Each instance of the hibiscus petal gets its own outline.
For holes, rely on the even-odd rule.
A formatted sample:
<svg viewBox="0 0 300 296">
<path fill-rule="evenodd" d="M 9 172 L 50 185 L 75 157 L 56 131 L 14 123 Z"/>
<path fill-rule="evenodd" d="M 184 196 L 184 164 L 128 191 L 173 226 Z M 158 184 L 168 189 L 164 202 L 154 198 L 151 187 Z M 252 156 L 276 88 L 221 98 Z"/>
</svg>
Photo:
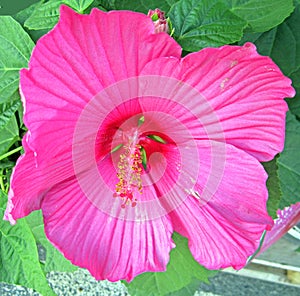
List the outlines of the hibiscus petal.
<svg viewBox="0 0 300 296">
<path fill-rule="evenodd" d="M 5 219 L 11 222 L 9 223 L 15 224 L 17 219 L 28 215 L 31 211 L 40 209 L 40 204 L 41 198 L 40 191 L 42 185 L 44 181 L 44 177 L 40 173 L 36 166 L 35 157 L 34 152 L 30 150 L 27 146 L 26 139 L 29 135 L 28 133 L 23 139 L 23 146 L 27 153 L 23 154 L 17 161 L 16 165 L 13 171 L 11 179 L 11 184 L 8 195 L 9 197 L 4 217 Z M 23 198 L 18 200 L 15 196 L 22 196 Z M 15 184 L 19 184 L 19 186 L 15 186 Z"/>
<path fill-rule="evenodd" d="M 246 263 L 248 258 L 258 247 L 262 233 L 272 225 L 272 220 L 267 213 L 266 206 L 267 194 L 266 183 L 267 175 L 261 165 L 255 158 L 231 145 L 226 144 L 226 159 L 215 168 L 211 164 L 210 151 L 199 143 L 199 153 L 204 159 L 200 168 L 198 181 L 191 196 L 186 199 L 183 204 L 170 214 L 175 230 L 189 239 L 189 247 L 195 259 L 201 264 L 210 269 L 217 269 L 232 266 L 237 269 L 242 268 Z M 215 186 L 206 184 L 205 176 L 212 175 L 219 175 L 218 170 L 223 170 L 222 179 L 215 180 Z M 208 199 L 207 191 L 212 192 Z M 215 153 L 212 157 L 216 157 Z"/>
<path fill-rule="evenodd" d="M 277 212 L 277 217 L 275 221 L 274 225 L 271 230 L 267 232 L 261 249 L 260 248 L 259 254 L 263 252 L 267 249 L 272 245 L 284 235 L 294 226 L 298 224 L 300 221 L 300 202 L 295 204 L 294 204 L 289 207 L 287 207 L 282 210 L 279 209 Z"/>
<path fill-rule="evenodd" d="M 115 12 L 105 13 L 96 9 L 92 11 L 91 15 L 79 15 L 66 6 L 62 6 L 60 19 L 58 25 L 54 29 L 39 40 L 32 54 L 29 65 L 29 69 L 22 69 L 20 79 L 20 89 L 25 111 L 24 116 L 24 122 L 29 131 L 26 138 L 26 154 L 19 162 L 13 173 L 19 176 L 12 177 L 12 189 L 8 197 L 15 200 L 11 204 L 9 212 L 17 218 L 29 213 L 34 198 L 40 199 L 43 193 L 55 184 L 71 177 L 74 173 L 72 158 L 72 148 L 74 131 L 78 119 L 84 107 L 102 89 L 118 80 L 137 75 L 147 62 L 153 58 L 172 55 L 179 57 L 181 52 L 180 48 L 172 38 L 166 34 L 155 34 L 153 22 L 146 15 L 130 12 Z M 20 177 L 31 171 L 31 178 Z M 38 208 L 39 201 L 34 205 L 31 210 Z M 13 211 L 13 205 L 20 208 Z M 26 193 L 30 194 L 24 199 Z M 11 221 L 15 220 L 10 216 Z"/>
<path fill-rule="evenodd" d="M 106 279 L 113 281 L 124 279 L 131 281 L 136 275 L 146 271 L 164 271 L 169 260 L 169 252 L 174 246 L 171 237 L 173 229 L 168 217 L 163 217 L 150 221 L 143 221 L 139 222 L 122 220 L 111 216 L 101 211 L 90 202 L 80 188 L 76 180 L 72 179 L 53 188 L 46 194 L 42 205 L 45 225 L 45 229 L 47 236 L 54 245 L 64 253 L 65 257 L 75 264 L 88 269 L 95 278 L 99 280 Z M 119 208 L 120 212 L 127 210 Z M 98 196 L 98 198 L 104 198 L 104 196 Z"/>
<path fill-rule="evenodd" d="M 24 137 L 22 142 L 25 153 L 18 159 L 12 174 L 10 188 L 8 195 L 8 203 L 4 218 L 14 224 L 15 220 L 23 217 L 29 214 L 33 211 L 41 208 L 41 202 L 44 196 L 44 193 L 55 184 L 74 175 L 72 168 L 72 159 L 65 158 L 65 154 L 58 155 L 56 159 L 44 158 L 37 162 L 37 153 L 30 148 L 28 144 L 31 135 L 29 131 Z"/>
<path fill-rule="evenodd" d="M 25 108 L 24 122 L 33 135 L 31 142 L 38 141 L 30 146 L 39 147 L 39 143 L 52 142 L 48 133 L 55 133 L 63 127 L 74 127 L 74 122 L 87 102 L 105 87 L 119 80 L 138 75 L 143 66 L 153 58 L 172 55 L 179 57 L 181 52 L 179 45 L 166 34 L 154 34 L 154 27 L 150 18 L 142 14 L 130 12 L 113 12 L 107 13 L 94 9 L 90 15 L 78 15 L 66 6 L 61 6 L 61 19 L 57 26 L 40 40 L 34 50 L 29 65 L 29 70 L 21 70 L 21 87 Z M 62 126 L 54 125 L 51 121 L 62 122 Z M 57 147 L 57 139 L 54 145 L 52 146 Z M 117 28 L 127 28 L 122 30 Z"/>
<path fill-rule="evenodd" d="M 159 75 L 173 77 L 195 87 L 210 105 L 216 116 L 212 119 L 210 109 L 204 110 L 198 115 L 207 127 L 216 125 L 216 117 L 221 123 L 227 143 L 234 145 L 254 156 L 260 161 L 267 161 L 272 159 L 277 153 L 282 151 L 284 143 L 285 117 L 287 106 L 283 98 L 294 96 L 295 92 L 291 85 L 290 79 L 286 78 L 270 58 L 258 55 L 253 44 L 247 43 L 243 47 L 235 46 L 224 46 L 220 48 L 207 48 L 195 53 L 190 54 L 180 61 L 175 59 L 165 58 L 154 60 L 146 65 L 142 73 L 146 75 Z M 208 138 L 218 140 L 223 139 L 223 135 L 218 128 L 215 132 L 212 128 Z"/>
</svg>

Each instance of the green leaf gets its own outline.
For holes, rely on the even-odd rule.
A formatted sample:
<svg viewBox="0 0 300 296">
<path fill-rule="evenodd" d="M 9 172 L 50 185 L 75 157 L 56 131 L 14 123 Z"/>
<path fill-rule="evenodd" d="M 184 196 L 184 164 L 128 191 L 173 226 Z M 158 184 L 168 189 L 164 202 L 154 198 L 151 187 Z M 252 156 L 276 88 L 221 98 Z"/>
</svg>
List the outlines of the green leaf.
<svg viewBox="0 0 300 296">
<path fill-rule="evenodd" d="M 41 2 L 37 2 L 21 10 L 12 17 L 17 21 L 22 25 L 23 25 L 27 18 L 32 14 L 34 10 L 37 6 L 41 5 Z"/>
<path fill-rule="evenodd" d="M 289 112 L 287 113 L 286 128 L 286 133 L 285 146 L 284 150 L 280 155 L 277 162 L 278 164 L 278 173 L 280 181 L 280 185 L 282 190 L 283 195 L 280 204 L 281 209 L 295 203 L 300 202 L 300 160 L 299 156 L 300 138 L 300 122 L 296 119 L 294 115 Z"/>
<path fill-rule="evenodd" d="M 0 219 L 0 282 L 3 282 L 20 285 L 31 288 L 40 293 L 48 296 L 55 295 L 54 293 L 48 284 L 44 273 L 40 265 L 35 240 L 29 227 L 24 219 L 19 219 L 16 225 L 11 226 L 9 222 Z M 4 207 L 6 198 L 4 193 L 0 190 L 0 217 L 3 217 L 4 213 Z"/>
<path fill-rule="evenodd" d="M 20 11 L 15 15 L 12 17 L 16 20 L 24 27 L 24 24 L 26 20 L 30 17 L 35 9 L 40 5 L 41 5 L 41 2 L 38 2 Z M 37 30 L 29 30 L 29 29 L 25 27 L 26 32 L 27 32 L 34 42 L 36 42 L 38 39 L 49 31 L 49 29 Z"/>
<path fill-rule="evenodd" d="M 280 199 L 281 201 L 282 194 L 280 186 L 280 181 L 278 175 L 278 168 L 276 160 L 278 158 L 274 158 L 273 160 L 268 162 L 262 163 L 268 175 L 267 185 L 269 196 L 267 203 L 267 207 L 269 215 L 273 218 L 277 218 L 277 214 L 276 213 L 279 207 Z"/>
<path fill-rule="evenodd" d="M 238 41 L 242 38 L 244 28 L 246 27 L 247 23 L 232 13 L 225 4 L 218 0 L 205 0 L 201 1 L 195 0 L 181 0 L 172 6 L 169 13 L 169 16 L 175 30 L 174 34 L 175 38 L 183 48 L 185 51 L 197 51 L 205 47 L 215 47 Z"/>
<path fill-rule="evenodd" d="M 47 272 L 55 271 L 62 272 L 72 272 L 78 269 L 73 265 L 52 245 L 46 237 L 44 230 L 44 227 L 42 213 L 41 211 L 35 211 L 25 218 L 31 229 L 37 243 L 41 244 L 45 248 L 46 252 L 46 259 L 44 263 L 44 271 Z"/>
<path fill-rule="evenodd" d="M 19 140 L 19 129 L 15 116 L 14 116 L 10 118 L 10 119 L 7 123 L 0 131 L 0 156 L 8 150 L 15 142 Z"/>
<path fill-rule="evenodd" d="M 114 9 L 111 6 L 110 0 L 94 0 L 94 1 L 91 6 L 92 7 L 96 7 L 98 8 L 106 11 Z"/>
<path fill-rule="evenodd" d="M 53 28 L 57 24 L 59 17 L 59 8 L 62 4 L 66 4 L 78 12 L 82 14 L 86 8 L 94 1 L 92 0 L 54 0 L 44 3 L 40 3 L 34 10 L 30 17 L 25 21 L 24 26 L 31 30 L 48 30 Z"/>
<path fill-rule="evenodd" d="M 1 4 L 0 9 L 0 14 L 3 15 L 11 15 L 15 14 L 19 11 L 40 0 L 1 0 L 0 3 Z"/>
<path fill-rule="evenodd" d="M 0 170 L 6 169 L 10 169 L 14 167 L 15 165 L 15 163 L 6 159 L 7 160 L 2 160 L 0 164 Z"/>
<path fill-rule="evenodd" d="M 157 0 L 113 0 L 115 1 L 110 1 L 111 6 L 115 9 L 124 10 L 124 9 L 129 10 L 141 12 L 147 14 L 150 9 L 153 9 L 158 8 L 163 11 L 167 13 L 170 9 L 172 5 L 179 1 L 177 0 L 167 0 L 163 1 Z"/>
<path fill-rule="evenodd" d="M 293 85 L 296 91 L 296 95 L 294 98 L 286 99 L 287 102 L 292 113 L 298 117 L 299 120 L 300 118 L 300 68 L 289 76 L 292 79 L 293 83 Z"/>
<path fill-rule="evenodd" d="M 228 5 L 233 13 L 248 22 L 249 25 L 252 32 L 263 32 L 267 31 L 276 26 L 280 24 L 291 14 L 294 9 L 293 0 L 234 0 L 224 0 Z"/>
<path fill-rule="evenodd" d="M 195 261 L 188 248 L 187 239 L 174 232 L 173 237 L 177 247 L 171 251 L 169 264 L 168 264 L 166 272 L 145 273 L 138 276 L 129 284 L 125 282 L 124 283 L 127 287 L 130 294 L 137 296 L 145 296 L 143 295 L 154 296 L 158 295 L 162 296 L 170 294 L 171 296 L 176 291 L 183 289 L 197 279 L 208 284 L 208 278 L 216 273 L 216 271 L 211 271 L 206 269 Z M 180 294 L 183 295 L 194 295 L 192 294 Z"/>
<path fill-rule="evenodd" d="M 296 71 L 300 68 L 300 5 L 297 5 L 292 15 L 283 23 L 279 26 L 265 33 L 249 34 L 245 34 L 244 38 L 242 39 L 241 43 L 248 41 L 254 42 L 258 48 L 258 51 L 263 55 L 271 56 L 274 61 L 281 69 L 285 75 L 290 75 Z"/>
<path fill-rule="evenodd" d="M 25 21 L 24 26 L 31 30 L 35 30 L 52 29 L 57 22 L 58 22 L 59 14 L 59 9 L 60 5 L 64 2 L 61 0 L 54 0 L 45 3 L 41 3 L 35 8 L 33 12 L 27 20 Z"/>
<path fill-rule="evenodd" d="M 94 0 L 64 0 L 64 3 L 68 5 L 80 13 L 82 13 L 92 4 Z"/>
<path fill-rule="evenodd" d="M 241 41 L 241 43 L 248 41 L 254 42 L 261 54 L 270 56 L 283 72 L 284 74 L 289 76 L 292 80 L 297 93 L 295 98 L 289 99 L 287 101 L 292 112 L 300 118 L 300 20 L 300 4 L 298 4 L 295 9 L 292 15 L 279 26 L 265 33 L 246 34 Z"/>
<path fill-rule="evenodd" d="M 21 105 L 21 101 L 20 101 L 18 93 L 16 92 L 12 97 L 10 102 L 0 104 L 0 130 L 5 127 L 10 120 L 11 118 L 15 116 L 15 113 Z"/>
<path fill-rule="evenodd" d="M 177 291 L 169 293 L 167 296 L 194 296 L 196 291 L 200 289 L 199 288 L 201 283 L 202 282 L 196 279 L 193 279 L 192 282 L 181 289 Z"/>
<path fill-rule="evenodd" d="M 6 193 L 8 192 L 9 188 L 9 183 L 12 171 L 12 169 L 15 165 L 15 162 L 11 161 L 10 161 L 7 159 L 2 159 L 0 162 L 0 190 L 1 190 Z M 0 219 L 2 218 L 1 216 Z"/>
<path fill-rule="evenodd" d="M 19 23 L 15 21 L 12 17 L 8 16 L 0 16 L 0 103 L 3 103 L 9 100 L 10 97 L 15 93 L 18 88 L 19 82 L 19 70 L 22 68 L 27 67 L 28 63 L 34 44 L 27 33 L 23 29 Z"/>
</svg>

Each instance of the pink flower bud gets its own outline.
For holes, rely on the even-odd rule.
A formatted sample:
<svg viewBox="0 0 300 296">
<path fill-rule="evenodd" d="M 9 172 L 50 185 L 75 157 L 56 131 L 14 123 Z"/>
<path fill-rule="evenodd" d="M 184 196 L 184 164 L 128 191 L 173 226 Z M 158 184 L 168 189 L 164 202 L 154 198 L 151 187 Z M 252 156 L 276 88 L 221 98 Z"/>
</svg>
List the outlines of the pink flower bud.
<svg viewBox="0 0 300 296">
<path fill-rule="evenodd" d="M 155 27 L 155 33 L 165 32 L 168 33 L 169 29 L 168 22 L 166 18 L 165 17 L 165 13 L 159 9 L 157 8 L 154 10 L 149 10 L 148 15 L 150 17 L 154 23 Z"/>
</svg>

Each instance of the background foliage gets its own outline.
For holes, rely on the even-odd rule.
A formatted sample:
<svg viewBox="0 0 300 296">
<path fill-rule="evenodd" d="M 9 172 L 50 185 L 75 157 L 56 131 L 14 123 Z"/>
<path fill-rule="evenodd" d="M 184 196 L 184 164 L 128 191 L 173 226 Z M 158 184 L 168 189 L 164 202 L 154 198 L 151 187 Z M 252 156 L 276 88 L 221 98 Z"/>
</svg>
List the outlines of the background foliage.
<svg viewBox="0 0 300 296">
<path fill-rule="evenodd" d="M 157 7 L 165 11 L 174 27 L 174 37 L 186 53 L 199 50 L 206 47 L 213 47 L 229 44 L 244 44 L 247 40 L 255 43 L 260 53 L 271 57 L 279 66 L 286 75 L 290 77 L 297 92 L 296 97 L 287 100 L 290 110 L 287 115 L 285 150 L 272 161 L 263 164 L 269 175 L 268 183 L 269 195 L 268 208 L 270 215 L 275 218 L 277 210 L 300 201 L 300 161 L 299 156 L 300 136 L 300 0 L 181 0 L 163 0 L 63 0 L 33 1 L 26 2 L 33 4 L 16 13 L 14 5 L 14 15 L 0 15 L 0 218 L 4 215 L 10 176 L 16 160 L 22 152 L 21 140 L 26 130 L 22 121 L 22 106 L 18 90 L 19 78 L 19 70 L 27 66 L 31 53 L 36 41 L 57 23 L 59 16 L 59 6 L 64 3 L 80 13 L 89 13 L 93 7 L 106 11 L 114 9 L 127 9 L 145 13 Z M 8 222 L 0 220 L 0 281 L 17 284 L 32 288 L 44 295 L 55 295 L 48 285 L 45 275 L 51 271 L 72 271 L 77 270 L 48 242 L 43 229 L 43 220 L 41 212 L 35 212 L 29 216 L 19 220 L 16 226 L 11 226 Z M 127 287 L 132 295 L 193 295 L 198 286 L 199 281 L 204 281 L 217 272 L 207 270 L 195 262 L 188 249 L 186 239 L 175 233 L 173 238 L 177 246 L 171 253 L 171 261 L 165 273 L 146 273 L 139 276 Z M 37 244 L 46 251 L 46 258 L 41 258 L 38 254 Z M 6 10 L 0 9 L 0 14 L 7 14 Z"/>
</svg>

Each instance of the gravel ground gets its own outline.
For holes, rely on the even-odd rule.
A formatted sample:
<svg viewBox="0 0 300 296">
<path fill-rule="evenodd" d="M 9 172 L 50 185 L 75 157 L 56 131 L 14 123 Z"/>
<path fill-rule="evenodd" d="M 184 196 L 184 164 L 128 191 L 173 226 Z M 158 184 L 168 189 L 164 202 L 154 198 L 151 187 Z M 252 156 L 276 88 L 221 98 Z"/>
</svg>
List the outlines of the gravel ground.
<svg viewBox="0 0 300 296">
<path fill-rule="evenodd" d="M 200 286 L 201 291 L 205 292 L 209 292 L 215 294 L 223 296 L 300 296 L 300 285 L 297 287 L 284 284 L 279 284 L 262 280 L 225 273 L 220 273 L 210 280 L 211 284 L 210 285 L 202 284 Z"/>
<path fill-rule="evenodd" d="M 211 279 L 211 285 L 201 284 L 198 292 L 195 293 L 195 296 L 286 296 L 300 296 L 300 288 L 281 284 L 277 284 L 270 282 L 224 273 L 219 273 L 218 275 Z M 50 285 L 58 296 L 130 296 L 124 286 L 120 283 L 111 283 L 107 281 L 98 282 L 91 277 L 87 271 L 79 270 L 73 273 L 49 273 L 48 280 Z M 0 296 L 39 296 L 41 295 L 29 289 L 17 286 L 2 284 L 0 282 Z"/>
</svg>

